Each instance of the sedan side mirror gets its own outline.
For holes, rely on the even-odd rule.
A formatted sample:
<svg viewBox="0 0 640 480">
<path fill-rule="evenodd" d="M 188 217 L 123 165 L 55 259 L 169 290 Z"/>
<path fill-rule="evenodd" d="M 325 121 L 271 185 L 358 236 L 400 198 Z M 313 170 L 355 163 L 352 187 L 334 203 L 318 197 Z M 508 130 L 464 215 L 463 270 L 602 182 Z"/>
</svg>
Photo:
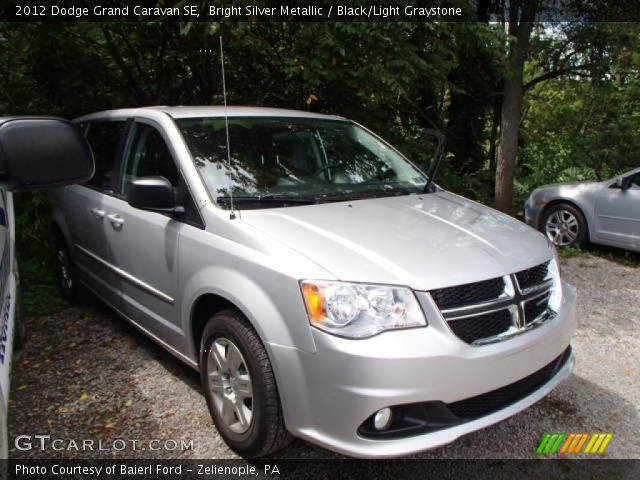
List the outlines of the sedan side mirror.
<svg viewBox="0 0 640 480">
<path fill-rule="evenodd" d="M 86 182 L 93 176 L 95 167 L 91 149 L 79 129 L 64 119 L 45 117 L 0 117 L 0 186 L 9 190 L 17 190 L 38 189 Z"/>
<path fill-rule="evenodd" d="M 176 199 L 174 189 L 170 182 L 165 177 L 159 176 L 143 177 L 131 181 L 129 187 L 127 195 L 127 201 L 132 207 L 144 210 L 167 213 L 184 213 L 184 207 L 176 205 Z"/>
<path fill-rule="evenodd" d="M 635 178 L 635 175 L 631 175 L 627 177 L 626 177 L 621 180 L 621 188 L 623 192 L 624 192 L 629 189 L 632 185 Z"/>
</svg>

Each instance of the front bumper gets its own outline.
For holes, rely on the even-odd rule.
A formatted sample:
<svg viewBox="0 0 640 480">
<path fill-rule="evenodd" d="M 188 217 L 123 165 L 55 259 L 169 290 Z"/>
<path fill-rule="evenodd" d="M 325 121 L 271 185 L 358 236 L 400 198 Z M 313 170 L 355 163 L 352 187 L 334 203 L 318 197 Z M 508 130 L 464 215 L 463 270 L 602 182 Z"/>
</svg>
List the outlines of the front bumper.
<svg viewBox="0 0 640 480">
<path fill-rule="evenodd" d="M 537 204 L 533 196 L 531 196 L 524 205 L 525 222 L 537 230 L 540 228 L 541 218 L 541 214 L 543 207 Z"/>
<path fill-rule="evenodd" d="M 440 401 L 449 404 L 490 392 L 523 379 L 547 365 L 566 350 L 576 326 L 576 292 L 569 284 L 564 284 L 562 305 L 556 318 L 531 331 L 500 343 L 476 347 L 462 342 L 452 332 L 427 294 L 418 295 L 429 322 L 429 327 L 389 332 L 364 340 L 349 340 L 313 330 L 317 353 L 311 354 L 292 348 L 269 345 L 276 368 L 287 428 L 295 435 L 339 453 L 362 458 L 382 458 L 406 455 L 448 444 L 461 436 L 508 418 L 538 401 L 570 375 L 574 362 L 571 356 L 555 375 L 535 391 L 502 409 L 471 421 L 428 433 L 393 439 L 371 439 L 358 435 L 358 428 L 376 411 L 385 407 L 423 402 Z"/>
</svg>

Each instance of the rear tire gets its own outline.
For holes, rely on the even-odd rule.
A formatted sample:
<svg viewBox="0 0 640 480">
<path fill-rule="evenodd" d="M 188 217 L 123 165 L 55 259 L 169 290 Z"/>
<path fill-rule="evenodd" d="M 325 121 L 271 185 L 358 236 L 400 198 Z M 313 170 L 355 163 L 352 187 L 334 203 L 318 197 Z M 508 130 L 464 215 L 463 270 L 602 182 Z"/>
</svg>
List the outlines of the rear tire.
<svg viewBox="0 0 640 480">
<path fill-rule="evenodd" d="M 579 209 L 572 205 L 567 203 L 561 203 L 549 207 L 545 212 L 541 224 L 541 230 L 554 245 L 561 247 L 576 245 L 582 246 L 586 245 L 588 238 L 587 224 L 583 214 Z"/>
<path fill-rule="evenodd" d="M 69 302 L 76 305 L 87 305 L 91 297 L 89 291 L 79 282 L 75 267 L 66 244 L 63 240 L 58 237 L 55 241 L 54 247 L 56 276 L 57 284 L 63 298 Z"/>
<path fill-rule="evenodd" d="M 241 313 L 231 308 L 215 314 L 208 322 L 203 333 L 200 352 L 200 368 L 202 385 L 210 412 L 218 431 L 229 447 L 244 458 L 254 458 L 268 456 L 285 447 L 291 442 L 292 438 L 286 430 L 277 388 L 270 361 L 266 351 L 256 332 Z"/>
</svg>

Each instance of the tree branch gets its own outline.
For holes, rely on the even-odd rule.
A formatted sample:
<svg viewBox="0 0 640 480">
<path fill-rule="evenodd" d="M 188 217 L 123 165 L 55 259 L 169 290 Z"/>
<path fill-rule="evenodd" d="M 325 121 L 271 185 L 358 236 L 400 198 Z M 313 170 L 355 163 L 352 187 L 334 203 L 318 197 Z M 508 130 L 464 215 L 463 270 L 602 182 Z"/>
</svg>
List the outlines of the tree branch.
<svg viewBox="0 0 640 480">
<path fill-rule="evenodd" d="M 589 63 L 585 65 L 581 65 L 569 67 L 562 68 L 555 70 L 550 71 L 532 79 L 523 86 L 524 90 L 527 91 L 534 86 L 544 81 L 559 77 L 565 75 L 573 73 L 578 75 L 581 70 L 586 70 L 591 66 Z"/>
<path fill-rule="evenodd" d="M 107 48 L 113 60 L 120 69 L 122 73 L 127 80 L 137 99 L 140 103 L 147 103 L 147 99 L 148 97 L 146 93 L 141 87 L 137 79 L 127 64 L 124 58 L 119 51 L 112 36 L 110 31 L 106 27 L 102 27 L 101 29 L 107 44 Z"/>
</svg>

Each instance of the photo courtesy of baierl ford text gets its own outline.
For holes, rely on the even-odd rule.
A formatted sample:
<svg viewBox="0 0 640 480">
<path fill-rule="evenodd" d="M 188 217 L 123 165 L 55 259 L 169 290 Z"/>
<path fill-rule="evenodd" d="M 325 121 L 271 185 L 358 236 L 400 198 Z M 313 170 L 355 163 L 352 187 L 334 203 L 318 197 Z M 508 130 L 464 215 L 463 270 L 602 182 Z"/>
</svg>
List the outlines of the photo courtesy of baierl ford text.
<svg viewBox="0 0 640 480">
<path fill-rule="evenodd" d="M 455 476 L 475 480 L 637 478 L 640 467 L 640 61 L 640 7 L 633 1 L 533 0 L 389 0 L 371 4 L 348 0 L 265 1 L 16 1 L 0 6 L 0 478 L 23 480 L 379 478 L 417 480 Z"/>
</svg>

